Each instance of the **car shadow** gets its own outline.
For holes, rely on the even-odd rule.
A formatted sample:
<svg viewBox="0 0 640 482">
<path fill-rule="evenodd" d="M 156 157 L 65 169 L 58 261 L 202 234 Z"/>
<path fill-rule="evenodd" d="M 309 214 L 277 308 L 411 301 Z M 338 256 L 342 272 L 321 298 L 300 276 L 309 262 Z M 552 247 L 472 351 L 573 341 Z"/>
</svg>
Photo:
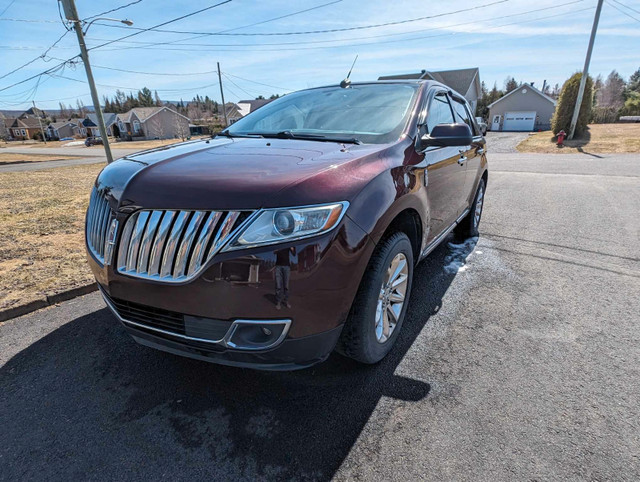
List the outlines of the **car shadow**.
<svg viewBox="0 0 640 482">
<path fill-rule="evenodd" d="M 443 298 L 456 275 L 455 262 L 473 251 L 475 240 L 459 244 L 444 243 L 417 267 L 408 316 L 393 351 L 379 364 L 366 367 L 334 353 L 325 363 L 297 372 L 264 372 L 219 366 L 175 356 L 136 345 L 105 308 L 67 323 L 14 356 L 0 371 L 0 419 L 4 432 L 1 453 L 6 479 L 51 477 L 61 479 L 74 477 L 111 479 L 141 477 L 240 479 L 330 479 L 344 461 L 383 397 L 390 397 L 412 403 L 429 397 L 430 383 L 398 376 L 395 371 L 432 315 L 440 310 Z"/>
</svg>

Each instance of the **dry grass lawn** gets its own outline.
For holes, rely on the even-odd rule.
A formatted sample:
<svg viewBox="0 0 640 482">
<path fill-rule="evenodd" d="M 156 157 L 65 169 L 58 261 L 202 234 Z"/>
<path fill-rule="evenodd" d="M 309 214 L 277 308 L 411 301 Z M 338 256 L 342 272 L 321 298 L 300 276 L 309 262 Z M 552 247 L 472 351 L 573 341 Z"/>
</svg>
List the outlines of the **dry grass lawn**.
<svg viewBox="0 0 640 482">
<path fill-rule="evenodd" d="M 92 184 L 101 168 L 101 163 L 27 172 L 0 173 L 0 289 L 0 310 L 34 300 L 94 281 L 86 261 L 83 235 L 84 217 Z"/>
<path fill-rule="evenodd" d="M 556 140 L 551 131 L 546 131 L 533 134 L 519 144 L 516 149 L 521 152 L 548 153 L 578 153 L 582 152 L 599 154 L 606 153 L 640 153 L 640 124 L 593 124 L 588 126 L 588 131 L 580 137 L 569 141 L 565 141 L 565 146 L 561 148 L 557 147 Z"/>
<path fill-rule="evenodd" d="M 66 156 L 56 155 L 56 156 L 40 154 L 20 154 L 6 153 L 0 152 L 0 165 L 17 163 L 28 162 L 36 162 L 56 160 L 62 160 L 69 159 L 72 157 Z"/>
</svg>

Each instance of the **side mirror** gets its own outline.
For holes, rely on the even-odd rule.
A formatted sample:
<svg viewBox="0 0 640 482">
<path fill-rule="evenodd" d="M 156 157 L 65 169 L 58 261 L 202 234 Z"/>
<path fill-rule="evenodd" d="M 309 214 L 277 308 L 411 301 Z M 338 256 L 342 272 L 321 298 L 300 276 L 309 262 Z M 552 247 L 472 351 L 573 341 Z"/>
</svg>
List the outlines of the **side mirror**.
<svg viewBox="0 0 640 482">
<path fill-rule="evenodd" d="M 464 123 L 456 123 L 454 124 L 437 124 L 432 130 L 430 134 L 426 134 L 421 137 L 419 143 L 420 150 L 423 150 L 431 146 L 443 147 L 454 146 L 466 146 L 472 143 L 473 136 L 470 127 Z"/>
</svg>

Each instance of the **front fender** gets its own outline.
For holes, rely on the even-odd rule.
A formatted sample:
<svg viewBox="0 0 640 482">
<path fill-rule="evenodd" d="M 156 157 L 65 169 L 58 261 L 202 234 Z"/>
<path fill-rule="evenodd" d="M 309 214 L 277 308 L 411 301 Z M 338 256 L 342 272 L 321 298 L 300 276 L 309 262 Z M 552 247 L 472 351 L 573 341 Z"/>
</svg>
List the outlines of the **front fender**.
<svg viewBox="0 0 640 482">
<path fill-rule="evenodd" d="M 426 241 L 429 231 L 429 204 L 424 185 L 424 170 L 415 168 L 409 164 L 388 169 L 369 182 L 353 199 L 347 215 L 366 232 L 374 243 L 378 243 L 393 220 L 404 211 L 409 210 L 415 211 L 420 220 L 422 237 L 420 251 L 426 246 Z"/>
</svg>

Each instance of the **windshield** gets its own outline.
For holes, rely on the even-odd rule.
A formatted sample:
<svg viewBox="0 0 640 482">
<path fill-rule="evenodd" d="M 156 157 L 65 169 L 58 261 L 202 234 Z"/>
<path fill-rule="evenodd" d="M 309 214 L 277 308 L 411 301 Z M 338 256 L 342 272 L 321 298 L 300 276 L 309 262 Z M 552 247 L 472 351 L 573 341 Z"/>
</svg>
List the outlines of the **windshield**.
<svg viewBox="0 0 640 482">
<path fill-rule="evenodd" d="M 266 105 L 239 120 L 228 128 L 227 132 L 232 135 L 265 135 L 286 132 L 301 138 L 305 136 L 342 139 L 353 138 L 364 143 L 388 143 L 398 139 L 404 128 L 413 106 L 418 86 L 407 84 L 365 84 L 352 86 L 348 88 L 332 87 L 307 90 L 289 94 Z"/>
</svg>

